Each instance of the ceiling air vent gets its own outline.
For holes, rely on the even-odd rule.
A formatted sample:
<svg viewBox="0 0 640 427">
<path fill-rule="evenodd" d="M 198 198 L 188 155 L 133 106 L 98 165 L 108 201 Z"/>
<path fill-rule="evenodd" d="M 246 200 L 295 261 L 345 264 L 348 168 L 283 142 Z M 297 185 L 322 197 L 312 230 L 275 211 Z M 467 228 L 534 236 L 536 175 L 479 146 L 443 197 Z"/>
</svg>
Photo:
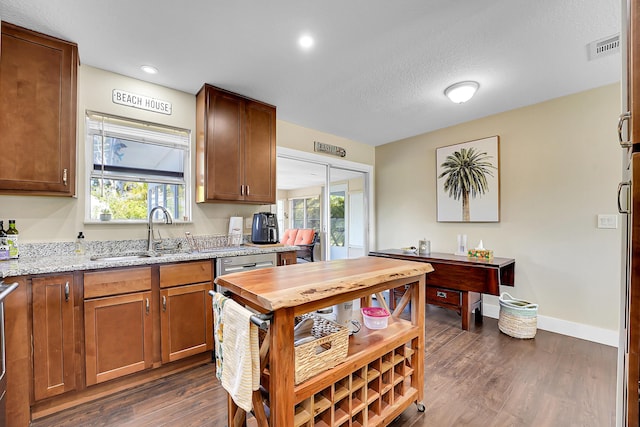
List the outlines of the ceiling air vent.
<svg viewBox="0 0 640 427">
<path fill-rule="evenodd" d="M 588 48 L 589 60 L 593 60 L 620 52 L 620 41 L 619 34 L 598 40 L 597 40 L 588 44 Z"/>
</svg>

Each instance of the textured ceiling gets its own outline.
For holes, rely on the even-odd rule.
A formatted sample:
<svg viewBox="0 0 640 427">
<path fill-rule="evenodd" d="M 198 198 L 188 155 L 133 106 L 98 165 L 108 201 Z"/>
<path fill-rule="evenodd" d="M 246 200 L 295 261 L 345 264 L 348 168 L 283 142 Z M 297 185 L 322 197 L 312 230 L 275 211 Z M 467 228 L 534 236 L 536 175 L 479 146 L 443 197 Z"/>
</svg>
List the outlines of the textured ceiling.
<svg viewBox="0 0 640 427">
<path fill-rule="evenodd" d="M 194 94 L 206 82 L 277 106 L 279 119 L 374 146 L 504 111 L 620 81 L 620 53 L 588 62 L 587 43 L 620 33 L 620 0 L 318 0 L 231 0 L 0 0 L 0 17 L 6 21 L 77 43 L 82 63 Z M 481 89 L 471 101 L 455 105 L 443 96 L 444 87 L 461 80 L 477 80 Z M 297 47 L 297 37 L 304 32 L 314 35 L 317 44 L 307 53 Z M 161 71 L 155 76 L 146 75 L 138 67 L 150 63 Z"/>
</svg>

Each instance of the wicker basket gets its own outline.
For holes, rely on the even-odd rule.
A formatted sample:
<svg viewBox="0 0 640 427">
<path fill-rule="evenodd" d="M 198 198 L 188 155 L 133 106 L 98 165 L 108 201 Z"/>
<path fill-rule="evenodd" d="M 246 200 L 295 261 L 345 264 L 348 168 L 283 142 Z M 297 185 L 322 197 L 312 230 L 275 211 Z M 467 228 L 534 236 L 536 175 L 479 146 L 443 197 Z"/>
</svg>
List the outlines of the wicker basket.
<svg viewBox="0 0 640 427">
<path fill-rule="evenodd" d="M 510 294 L 503 292 L 499 298 L 500 307 L 498 324 L 499 330 L 506 334 L 515 338 L 526 339 L 530 339 L 535 337 L 537 330 L 537 315 L 538 305 L 526 301 L 513 298 Z"/>
<path fill-rule="evenodd" d="M 343 361 L 347 357 L 349 333 L 347 328 L 312 313 L 308 313 L 301 317 L 312 317 L 314 320 L 314 325 L 311 332 L 316 339 L 313 341 L 299 345 L 294 348 L 295 361 L 295 376 L 294 380 L 295 386 L 318 374 L 335 366 Z"/>
</svg>

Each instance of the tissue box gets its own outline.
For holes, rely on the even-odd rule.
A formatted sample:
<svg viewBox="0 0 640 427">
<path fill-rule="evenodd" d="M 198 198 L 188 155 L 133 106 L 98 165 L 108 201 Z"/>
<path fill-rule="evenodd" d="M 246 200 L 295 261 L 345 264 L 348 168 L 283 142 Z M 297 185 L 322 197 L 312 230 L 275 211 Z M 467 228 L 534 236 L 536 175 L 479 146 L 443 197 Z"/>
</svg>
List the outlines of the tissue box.
<svg viewBox="0 0 640 427">
<path fill-rule="evenodd" d="M 493 252 L 492 250 L 484 249 L 469 249 L 468 252 L 468 256 L 469 258 L 480 259 L 484 259 L 489 260 L 493 258 Z"/>
</svg>

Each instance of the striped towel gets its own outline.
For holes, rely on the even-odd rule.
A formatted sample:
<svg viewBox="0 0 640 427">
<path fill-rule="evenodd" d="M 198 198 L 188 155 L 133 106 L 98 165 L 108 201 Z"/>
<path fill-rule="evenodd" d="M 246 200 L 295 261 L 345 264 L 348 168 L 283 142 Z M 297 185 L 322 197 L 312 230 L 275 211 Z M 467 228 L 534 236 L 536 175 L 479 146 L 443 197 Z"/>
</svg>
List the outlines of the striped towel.
<svg viewBox="0 0 640 427">
<path fill-rule="evenodd" d="M 238 406 L 248 412 L 252 409 L 252 392 L 258 389 L 260 384 L 260 371 L 259 350 L 258 327 L 249 321 L 252 313 L 234 301 L 215 292 L 213 299 L 213 305 L 215 318 L 214 331 L 216 362 L 216 377 L 221 380 L 222 385 Z"/>
</svg>

